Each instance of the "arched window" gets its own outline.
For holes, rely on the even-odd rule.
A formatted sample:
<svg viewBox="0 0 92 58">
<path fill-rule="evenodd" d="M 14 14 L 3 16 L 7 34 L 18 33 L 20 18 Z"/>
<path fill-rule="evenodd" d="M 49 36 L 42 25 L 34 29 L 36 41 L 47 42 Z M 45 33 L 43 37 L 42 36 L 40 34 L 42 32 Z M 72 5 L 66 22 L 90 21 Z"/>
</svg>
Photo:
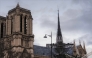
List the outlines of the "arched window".
<svg viewBox="0 0 92 58">
<path fill-rule="evenodd" d="M 1 23 L 1 38 L 3 38 L 3 27 L 4 23 Z"/>
<path fill-rule="evenodd" d="M 22 13 L 20 16 L 20 32 L 22 32 Z"/>
<path fill-rule="evenodd" d="M 27 16 L 25 16 L 24 21 L 24 34 L 27 34 Z"/>
</svg>

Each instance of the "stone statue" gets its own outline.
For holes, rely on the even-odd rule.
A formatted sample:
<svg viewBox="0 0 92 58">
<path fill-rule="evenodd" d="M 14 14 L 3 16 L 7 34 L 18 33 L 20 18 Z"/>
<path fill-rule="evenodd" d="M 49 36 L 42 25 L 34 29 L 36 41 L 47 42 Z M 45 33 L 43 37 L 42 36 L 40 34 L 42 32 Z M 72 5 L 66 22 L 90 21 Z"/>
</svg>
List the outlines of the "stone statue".
<svg viewBox="0 0 92 58">
<path fill-rule="evenodd" d="M 8 51 L 4 51 L 4 58 L 9 58 L 9 56 Z"/>
</svg>

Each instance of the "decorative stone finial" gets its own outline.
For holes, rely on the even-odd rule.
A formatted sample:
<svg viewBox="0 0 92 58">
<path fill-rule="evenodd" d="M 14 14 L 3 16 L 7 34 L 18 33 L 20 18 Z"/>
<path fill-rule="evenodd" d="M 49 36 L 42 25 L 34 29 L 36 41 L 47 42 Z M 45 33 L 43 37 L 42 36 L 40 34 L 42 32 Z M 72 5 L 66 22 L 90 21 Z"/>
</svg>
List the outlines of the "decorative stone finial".
<svg viewBox="0 0 92 58">
<path fill-rule="evenodd" d="M 74 41 L 74 46 L 75 44 L 75 39 Z"/>
<path fill-rule="evenodd" d="M 81 41 L 79 39 L 79 45 L 81 45 Z"/>
<path fill-rule="evenodd" d="M 85 42 L 83 40 L 83 47 L 85 50 Z"/>
<path fill-rule="evenodd" d="M 18 1 L 16 8 L 19 8 L 20 6 Z"/>
<path fill-rule="evenodd" d="M 83 40 L 83 47 L 85 54 L 87 54 L 85 46 L 85 42 Z"/>
</svg>

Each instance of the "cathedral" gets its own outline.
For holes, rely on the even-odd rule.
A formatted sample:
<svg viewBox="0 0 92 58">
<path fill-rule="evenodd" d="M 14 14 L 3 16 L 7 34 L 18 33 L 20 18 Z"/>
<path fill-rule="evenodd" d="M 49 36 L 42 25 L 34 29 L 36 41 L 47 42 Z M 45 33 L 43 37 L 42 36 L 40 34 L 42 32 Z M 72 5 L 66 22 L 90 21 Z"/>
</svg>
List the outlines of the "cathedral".
<svg viewBox="0 0 92 58">
<path fill-rule="evenodd" d="M 0 16 L 0 58 L 80 58 L 87 54 L 85 46 L 85 42 L 83 46 L 82 46 L 80 42 L 80 44 L 76 46 L 75 41 L 73 42 L 75 43 L 64 43 L 63 40 L 62 34 L 60 26 L 59 9 L 58 12 L 58 19 L 57 17 L 58 22 L 56 39 L 56 43 L 50 44 L 46 44 L 46 47 L 35 45 L 33 44 L 34 40 L 35 36 L 34 38 L 33 29 L 33 20 L 32 15 L 30 11 L 30 10 L 20 7 L 19 3 L 18 5 L 17 3 L 16 7 L 8 11 L 8 15 L 6 17 Z"/>
</svg>

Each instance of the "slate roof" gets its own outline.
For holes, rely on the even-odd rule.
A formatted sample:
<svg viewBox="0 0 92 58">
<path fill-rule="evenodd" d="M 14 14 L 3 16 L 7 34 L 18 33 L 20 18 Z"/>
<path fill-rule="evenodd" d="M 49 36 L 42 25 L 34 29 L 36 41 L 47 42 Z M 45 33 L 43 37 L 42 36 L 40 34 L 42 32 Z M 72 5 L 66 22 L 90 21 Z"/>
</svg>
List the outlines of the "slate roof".
<svg viewBox="0 0 92 58">
<path fill-rule="evenodd" d="M 48 56 L 46 55 L 50 56 L 50 48 L 40 46 L 34 45 L 34 54 L 37 55 L 45 55 Z"/>
<path fill-rule="evenodd" d="M 64 54 L 73 55 L 73 47 L 68 47 L 70 48 L 65 48 L 64 52 L 66 53 Z"/>
<path fill-rule="evenodd" d="M 47 56 L 51 56 L 51 49 L 49 47 L 45 47 L 34 45 L 34 55 L 42 55 Z M 73 53 L 73 47 L 69 47 L 64 49 L 65 54 L 72 55 Z M 57 54 L 55 50 L 55 48 L 53 48 L 52 51 L 53 55 Z"/>
</svg>

